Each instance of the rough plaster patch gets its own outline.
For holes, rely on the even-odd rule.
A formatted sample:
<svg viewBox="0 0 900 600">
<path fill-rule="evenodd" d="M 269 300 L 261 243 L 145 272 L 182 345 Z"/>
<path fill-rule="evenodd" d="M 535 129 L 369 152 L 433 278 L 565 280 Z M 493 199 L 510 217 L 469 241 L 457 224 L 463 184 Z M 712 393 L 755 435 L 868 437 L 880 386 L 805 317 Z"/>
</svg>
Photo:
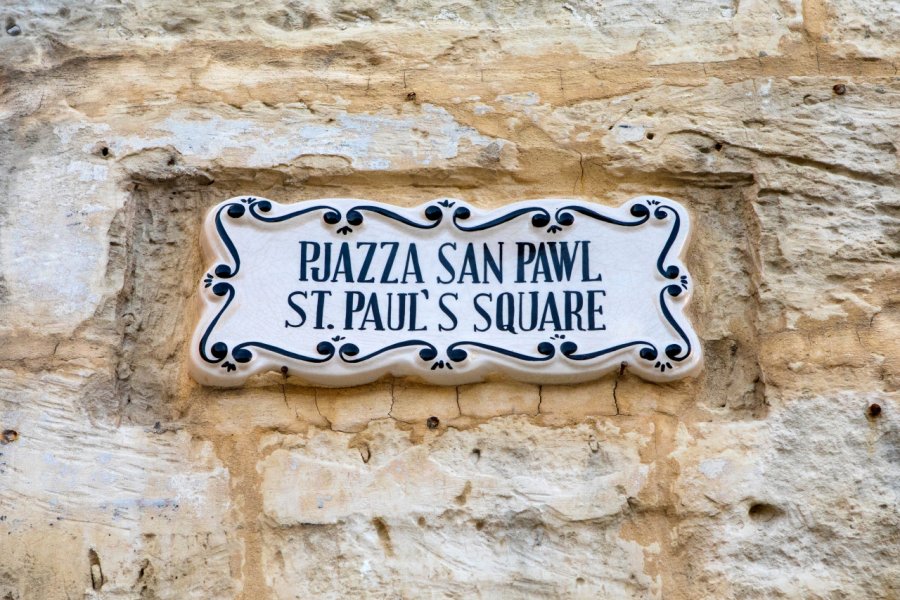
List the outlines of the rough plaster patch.
<svg viewBox="0 0 900 600">
<path fill-rule="evenodd" d="M 125 135 L 109 142 L 116 154 L 127 154 L 146 149 L 171 147 L 189 159 L 234 164 L 252 168 L 263 168 L 287 164 L 304 155 L 334 155 L 348 158 L 354 168 L 364 170 L 382 170 L 432 166 L 460 155 L 463 143 L 482 149 L 494 143 L 504 144 L 508 142 L 479 134 L 473 128 L 459 124 L 444 108 L 425 104 L 416 112 L 387 110 L 372 114 L 350 114 L 337 110 L 329 120 L 305 111 L 282 109 L 276 115 L 263 119 L 220 116 L 207 110 L 178 110 L 149 128 L 158 135 Z"/>
<path fill-rule="evenodd" d="M 102 298 L 108 243 L 106 232 L 117 204 L 124 202 L 125 194 L 109 179 L 109 169 L 106 165 L 85 160 L 48 160 L 35 156 L 9 177 L 10 197 L 53 199 L 45 206 L 23 206 L 8 215 L 0 239 L 3 273 L 11 303 L 17 307 L 16 321 L 6 320 L 5 325 L 38 326 L 45 332 L 67 331 L 91 314 Z"/>
</svg>

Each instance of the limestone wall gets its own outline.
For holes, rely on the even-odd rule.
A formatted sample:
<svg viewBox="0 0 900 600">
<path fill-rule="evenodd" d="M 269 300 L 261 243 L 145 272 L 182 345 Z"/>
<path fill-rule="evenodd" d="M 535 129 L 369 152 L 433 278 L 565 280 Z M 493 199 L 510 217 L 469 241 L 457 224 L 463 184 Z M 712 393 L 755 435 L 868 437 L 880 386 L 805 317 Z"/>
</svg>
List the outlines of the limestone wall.
<svg viewBox="0 0 900 600">
<path fill-rule="evenodd" d="M 0 11 L 0 597 L 4 600 L 75 598 L 663 598 L 897 598 L 900 594 L 900 174 L 900 6 L 893 0 L 460 1 L 144 2 L 7 2 Z M 201 218 L 212 204 L 241 193 L 285 201 L 349 195 L 408 206 L 449 195 L 488 209 L 526 198 L 571 196 L 614 205 L 642 192 L 669 196 L 688 207 L 696 229 L 686 259 L 697 286 L 689 313 L 705 347 L 701 376 L 666 385 L 646 383 L 625 369 L 591 384 L 540 386 L 497 380 L 452 389 L 393 378 L 345 390 L 315 389 L 275 373 L 234 391 L 202 388 L 187 376 L 187 344 L 197 316 L 196 291 L 203 272 L 198 243 Z"/>
</svg>

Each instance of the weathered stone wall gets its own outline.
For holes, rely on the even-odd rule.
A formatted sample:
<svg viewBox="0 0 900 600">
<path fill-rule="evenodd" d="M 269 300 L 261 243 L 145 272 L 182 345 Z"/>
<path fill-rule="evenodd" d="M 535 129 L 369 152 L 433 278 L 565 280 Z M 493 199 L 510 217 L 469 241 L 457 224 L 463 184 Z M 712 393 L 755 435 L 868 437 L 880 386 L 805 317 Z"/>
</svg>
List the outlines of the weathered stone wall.
<svg viewBox="0 0 900 600">
<path fill-rule="evenodd" d="M 7 2 L 0 10 L 0 427 L 0 599 L 84 598 L 543 597 L 616 598 L 897 598 L 900 594 L 900 171 L 899 4 L 889 0 L 742 0 L 458 2 L 165 2 Z M 690 209 L 696 230 L 686 258 L 697 285 L 690 312 L 705 349 L 702 375 L 670 385 L 647 384 L 625 370 L 579 386 L 534 386 L 499 380 L 456 388 L 427 387 L 401 378 L 345 390 L 315 389 L 275 373 L 236 391 L 201 388 L 186 375 L 186 346 L 197 315 L 196 291 L 203 272 L 197 234 L 207 207 L 241 192 L 283 201 L 349 195 L 410 206 L 444 195 L 489 208 L 525 198 L 575 196 L 613 205 L 644 192 L 670 196 Z"/>
</svg>

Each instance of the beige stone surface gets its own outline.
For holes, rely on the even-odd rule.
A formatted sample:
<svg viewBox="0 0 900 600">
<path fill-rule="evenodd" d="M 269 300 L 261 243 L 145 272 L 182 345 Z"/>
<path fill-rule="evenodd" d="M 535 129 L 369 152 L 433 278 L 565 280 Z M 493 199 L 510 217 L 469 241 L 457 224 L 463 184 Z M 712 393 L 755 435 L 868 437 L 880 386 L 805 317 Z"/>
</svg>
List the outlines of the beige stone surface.
<svg viewBox="0 0 900 600">
<path fill-rule="evenodd" d="M 898 3 L 857 0 L 422 2 L 64 2 L 7 2 L 0 11 L 0 470 L 0 598 L 471 598 L 897 598 L 900 594 L 900 91 Z M 675 198 L 689 209 L 695 227 L 686 262 L 697 284 L 690 311 L 704 346 L 705 366 L 699 377 L 664 385 L 646 383 L 627 370 L 577 386 L 531 386 L 497 379 L 456 389 L 391 378 L 353 390 L 314 389 L 293 375 L 268 374 L 235 391 L 201 388 L 185 372 L 187 344 L 197 315 L 196 290 L 203 273 L 197 236 L 206 208 L 242 192 L 285 202 L 327 196 L 356 196 L 408 206 L 450 195 L 487 208 L 526 198 L 574 196 L 613 205 L 643 192 Z"/>
</svg>

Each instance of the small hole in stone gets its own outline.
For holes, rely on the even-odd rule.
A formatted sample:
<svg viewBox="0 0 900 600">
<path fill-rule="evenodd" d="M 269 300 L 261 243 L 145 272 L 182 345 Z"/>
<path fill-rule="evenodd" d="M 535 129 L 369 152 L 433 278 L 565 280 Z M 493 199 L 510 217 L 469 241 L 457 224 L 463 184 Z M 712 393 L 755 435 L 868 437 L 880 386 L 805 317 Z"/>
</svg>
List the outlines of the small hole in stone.
<svg viewBox="0 0 900 600">
<path fill-rule="evenodd" d="M 869 406 L 868 411 L 869 416 L 873 418 L 877 417 L 881 414 L 882 410 L 881 405 L 874 403 Z"/>
<path fill-rule="evenodd" d="M 104 146 L 100 148 L 100 152 L 101 156 L 106 157 L 108 157 L 110 152 L 108 147 Z"/>
<path fill-rule="evenodd" d="M 170 157 L 167 162 L 167 166 L 174 166 L 176 163 L 176 161 L 174 157 Z"/>
<path fill-rule="evenodd" d="M 475 526 L 478 531 L 484 530 L 483 529 L 485 525 L 484 521 L 479 519 L 475 521 Z"/>
<path fill-rule="evenodd" d="M 0 436 L 0 443 L 5 444 L 14 442 L 18 439 L 19 435 L 17 431 L 10 429 L 6 429 L 8 430 L 4 430 Z"/>
<path fill-rule="evenodd" d="M 359 448 L 360 455 L 363 462 L 366 464 L 370 461 L 371 457 L 371 450 L 368 444 L 362 444 Z"/>
<path fill-rule="evenodd" d="M 646 138 L 649 140 L 653 140 L 655 136 L 655 133 L 651 132 L 649 132 L 646 134 Z"/>
<path fill-rule="evenodd" d="M 440 423 L 439 419 L 435 416 L 432 416 L 427 419 L 426 424 L 429 429 L 434 429 L 438 427 Z"/>
<path fill-rule="evenodd" d="M 426 525 L 426 521 L 424 517 L 420 516 L 417 520 L 417 523 L 419 527 L 423 527 Z"/>
<path fill-rule="evenodd" d="M 415 101 L 417 96 L 415 91 L 406 94 L 406 100 L 409 101 Z"/>
<path fill-rule="evenodd" d="M 577 577 L 576 580 L 576 584 L 578 585 L 582 585 L 585 583 L 585 579 L 582 577 Z"/>
<path fill-rule="evenodd" d="M 749 507 L 748 514 L 752 520 L 759 522 L 767 522 L 781 515 L 784 512 L 779 508 L 773 505 L 765 503 L 754 503 Z"/>
<path fill-rule="evenodd" d="M 714 145 L 715 150 L 717 151 L 721 151 L 723 147 L 723 144 L 718 142 Z"/>
</svg>

